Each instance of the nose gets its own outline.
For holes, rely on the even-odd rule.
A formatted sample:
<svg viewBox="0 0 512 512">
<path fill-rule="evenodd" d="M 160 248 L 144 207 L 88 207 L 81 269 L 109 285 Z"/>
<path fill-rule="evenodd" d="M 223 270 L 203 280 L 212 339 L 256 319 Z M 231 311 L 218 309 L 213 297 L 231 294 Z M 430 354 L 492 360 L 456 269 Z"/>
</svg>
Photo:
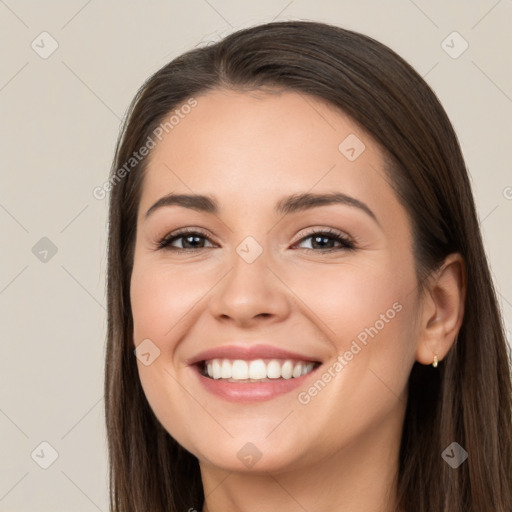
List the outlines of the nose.
<svg viewBox="0 0 512 512">
<path fill-rule="evenodd" d="M 249 328 L 265 322 L 266 324 L 284 321 L 290 313 L 291 306 L 290 293 L 276 269 L 269 268 L 267 259 L 264 251 L 252 264 L 247 262 L 236 254 L 233 260 L 233 266 L 216 287 L 209 303 L 209 310 L 216 320 L 239 327 Z"/>
</svg>

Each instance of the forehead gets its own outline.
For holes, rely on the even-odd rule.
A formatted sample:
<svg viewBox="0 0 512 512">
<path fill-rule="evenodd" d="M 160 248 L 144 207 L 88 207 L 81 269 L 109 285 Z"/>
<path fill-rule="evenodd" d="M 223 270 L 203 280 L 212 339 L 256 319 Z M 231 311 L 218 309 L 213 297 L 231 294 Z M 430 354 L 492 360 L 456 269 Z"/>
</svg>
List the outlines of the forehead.
<svg viewBox="0 0 512 512">
<path fill-rule="evenodd" d="M 382 152 L 378 144 L 346 114 L 327 102 L 298 92 L 286 91 L 265 92 L 261 91 L 241 92 L 215 90 L 196 97 L 197 105 L 166 133 L 151 152 L 143 185 L 140 207 L 141 216 L 159 197 L 171 192 L 205 194 L 217 197 L 221 208 L 228 207 L 239 213 L 252 208 L 273 208 L 277 198 L 290 194 L 309 192 L 342 192 L 372 204 L 372 209 L 383 216 L 403 215 L 383 166 Z"/>
</svg>

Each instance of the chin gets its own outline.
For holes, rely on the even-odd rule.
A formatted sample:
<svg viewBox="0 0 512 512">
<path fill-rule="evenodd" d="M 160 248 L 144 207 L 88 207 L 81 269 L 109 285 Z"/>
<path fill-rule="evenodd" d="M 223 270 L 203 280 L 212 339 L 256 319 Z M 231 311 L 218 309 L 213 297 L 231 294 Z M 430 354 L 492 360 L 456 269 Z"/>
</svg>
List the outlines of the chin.
<svg viewBox="0 0 512 512">
<path fill-rule="evenodd" d="M 213 443 L 190 450 L 199 460 L 201 464 L 213 466 L 224 471 L 255 474 L 280 473 L 299 468 L 303 455 L 297 452 L 297 446 L 280 448 L 279 442 L 275 443 L 268 442 L 262 443 L 230 439 L 225 443 Z M 214 444 L 216 449 L 211 449 Z"/>
</svg>

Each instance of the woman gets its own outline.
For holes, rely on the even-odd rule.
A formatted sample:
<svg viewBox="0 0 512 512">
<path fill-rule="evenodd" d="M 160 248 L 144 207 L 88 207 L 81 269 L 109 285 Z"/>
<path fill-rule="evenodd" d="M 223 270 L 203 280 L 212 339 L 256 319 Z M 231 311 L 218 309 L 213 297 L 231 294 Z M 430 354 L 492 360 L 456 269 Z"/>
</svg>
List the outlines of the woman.
<svg viewBox="0 0 512 512">
<path fill-rule="evenodd" d="M 326 510 L 443 512 L 512 511 L 512 464 L 511 379 L 507 346 L 465 165 L 454 131 L 436 96 L 418 74 L 389 48 L 363 35 L 319 22 L 275 22 L 239 31 L 219 42 L 181 55 L 152 76 L 136 94 L 119 139 L 111 175 L 108 276 L 108 332 L 105 392 L 112 511 Z"/>
</svg>

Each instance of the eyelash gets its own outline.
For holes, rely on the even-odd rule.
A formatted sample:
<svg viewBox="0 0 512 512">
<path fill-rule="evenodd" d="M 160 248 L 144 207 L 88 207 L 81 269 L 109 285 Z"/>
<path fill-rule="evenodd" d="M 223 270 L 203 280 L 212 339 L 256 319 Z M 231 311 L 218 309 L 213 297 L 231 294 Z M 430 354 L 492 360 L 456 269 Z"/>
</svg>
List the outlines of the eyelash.
<svg viewBox="0 0 512 512">
<path fill-rule="evenodd" d="M 330 238 L 342 244 L 343 247 L 323 249 L 325 250 L 319 249 L 301 248 L 304 250 L 312 252 L 332 252 L 342 250 L 354 250 L 355 246 L 353 241 L 337 232 L 331 229 L 327 229 L 319 231 L 314 231 L 301 238 L 297 243 L 297 244 L 316 235 L 320 235 L 326 238 Z M 213 243 L 210 237 L 198 230 L 188 229 L 184 229 L 177 232 L 167 235 L 156 244 L 156 249 L 159 250 L 165 249 L 165 250 L 186 252 L 207 249 L 206 247 L 196 249 L 192 248 L 184 248 L 174 247 L 169 245 L 175 241 L 186 236 L 184 235 L 197 235 L 202 238 L 204 238 L 213 244 Z"/>
</svg>

